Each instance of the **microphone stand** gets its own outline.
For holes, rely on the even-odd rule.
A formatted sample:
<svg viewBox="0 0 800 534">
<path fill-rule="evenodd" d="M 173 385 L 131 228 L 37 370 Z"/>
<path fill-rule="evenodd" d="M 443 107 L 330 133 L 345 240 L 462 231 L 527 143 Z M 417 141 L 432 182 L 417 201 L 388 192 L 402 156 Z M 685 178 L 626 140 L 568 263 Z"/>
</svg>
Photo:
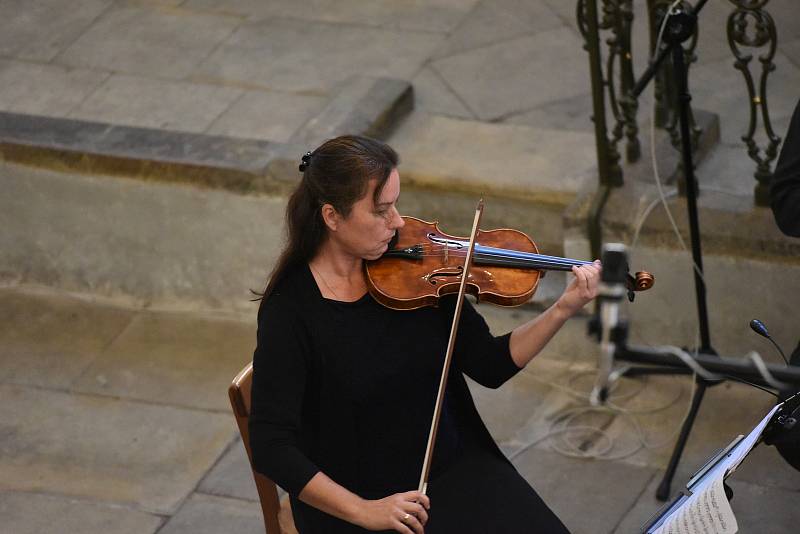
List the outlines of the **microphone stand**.
<svg viewBox="0 0 800 534">
<path fill-rule="evenodd" d="M 717 355 L 711 345 L 706 300 L 706 290 L 703 274 L 702 254 L 697 207 L 697 186 L 694 170 L 689 119 L 689 104 L 691 97 L 688 88 L 688 67 L 686 63 L 682 44 L 692 36 L 696 27 L 697 15 L 707 0 L 700 0 L 691 12 L 678 9 L 667 15 L 664 31 L 664 39 L 666 46 L 657 51 L 656 56 L 626 99 L 631 102 L 639 96 L 654 76 L 666 57 L 670 54 L 677 88 L 682 164 L 685 184 L 693 262 L 696 266 L 694 274 L 700 343 L 697 352 L 702 355 Z M 666 501 L 669 497 L 671 483 L 707 387 L 719 383 L 698 377 L 690 410 L 684 422 L 664 476 L 656 492 L 657 500 Z M 624 374 L 628 376 L 651 374 L 688 374 L 692 371 L 681 365 L 667 368 L 630 368 Z"/>
</svg>

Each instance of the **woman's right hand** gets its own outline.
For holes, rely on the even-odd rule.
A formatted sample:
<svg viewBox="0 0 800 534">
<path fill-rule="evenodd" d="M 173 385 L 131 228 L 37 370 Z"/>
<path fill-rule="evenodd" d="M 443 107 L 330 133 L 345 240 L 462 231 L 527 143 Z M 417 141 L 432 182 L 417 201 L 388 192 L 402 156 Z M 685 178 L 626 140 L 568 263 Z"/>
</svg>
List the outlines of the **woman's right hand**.
<svg viewBox="0 0 800 534">
<path fill-rule="evenodd" d="M 430 502 L 427 496 L 418 491 L 407 492 L 394 494 L 379 500 L 365 500 L 361 508 L 357 524 L 368 530 L 374 531 L 387 530 L 393 530 L 405 534 L 424 534 L 424 526 L 428 520 L 427 511 L 430 507 Z"/>
</svg>

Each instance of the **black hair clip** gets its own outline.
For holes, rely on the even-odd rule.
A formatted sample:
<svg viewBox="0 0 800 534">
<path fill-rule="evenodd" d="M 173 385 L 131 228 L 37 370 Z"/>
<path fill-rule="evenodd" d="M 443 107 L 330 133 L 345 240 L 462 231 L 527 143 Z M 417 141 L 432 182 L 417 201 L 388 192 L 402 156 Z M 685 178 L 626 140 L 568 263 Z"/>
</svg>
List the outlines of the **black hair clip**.
<svg viewBox="0 0 800 534">
<path fill-rule="evenodd" d="M 300 165 L 299 166 L 299 170 L 300 172 L 304 172 L 310 163 L 311 156 L 311 152 L 308 152 L 302 156 Z"/>
</svg>

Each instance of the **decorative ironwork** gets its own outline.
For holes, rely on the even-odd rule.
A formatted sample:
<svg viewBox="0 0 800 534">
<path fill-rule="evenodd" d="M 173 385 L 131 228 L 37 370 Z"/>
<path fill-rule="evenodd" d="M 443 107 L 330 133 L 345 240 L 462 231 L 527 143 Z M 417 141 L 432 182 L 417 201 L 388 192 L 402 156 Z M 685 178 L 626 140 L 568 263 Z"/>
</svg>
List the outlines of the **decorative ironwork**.
<svg viewBox="0 0 800 534">
<path fill-rule="evenodd" d="M 750 158 L 755 162 L 757 167 L 754 175 L 757 181 L 754 192 L 756 205 L 769 205 L 769 188 L 772 177 L 771 164 L 777 156 L 781 138 L 777 136 L 773 130 L 769 115 L 767 97 L 767 84 L 769 73 L 775 70 L 774 58 L 777 44 L 777 30 L 772 16 L 763 9 L 769 0 L 730 0 L 736 9 L 728 16 L 727 33 L 729 45 L 735 58 L 734 67 L 743 74 L 747 88 L 749 100 L 749 123 L 746 133 L 741 137 L 747 147 Z M 758 56 L 758 60 L 762 65 L 757 89 L 753 74 L 750 71 L 750 64 L 754 54 L 745 52 L 744 48 L 759 49 L 766 49 L 765 53 Z M 758 145 L 754 137 L 757 126 L 759 107 L 762 115 L 764 130 L 768 139 L 766 146 L 763 150 Z"/>
<path fill-rule="evenodd" d="M 603 0 L 603 17 L 599 29 L 610 30 L 612 34 L 606 41 L 609 50 L 606 65 L 605 84 L 608 90 L 610 108 L 616 122 L 612 132 L 611 143 L 616 147 L 624 134 L 626 138 L 626 159 L 630 162 L 637 161 L 641 153 L 636 116 L 639 104 L 634 100 L 627 97 L 635 82 L 633 71 L 631 37 L 633 18 L 632 0 Z"/>
<path fill-rule="evenodd" d="M 579 31 L 585 39 L 584 48 L 589 53 L 595 130 L 600 183 L 604 188 L 623 185 L 619 143 L 625 140 L 627 161 L 637 161 L 640 156 L 637 119 L 638 102 L 629 96 L 635 81 L 632 58 L 631 39 L 633 20 L 633 0 L 576 0 L 576 17 Z M 742 137 L 750 157 L 756 164 L 755 200 L 758 205 L 767 205 L 769 187 L 772 176 L 771 168 L 777 156 L 781 140 L 773 131 L 767 101 L 767 83 L 769 75 L 776 68 L 773 62 L 777 43 L 776 25 L 765 7 L 770 0 L 729 0 L 734 8 L 727 21 L 728 43 L 736 59 L 734 65 L 743 75 L 748 92 L 750 117 L 748 127 Z M 655 77 L 655 125 L 668 131 L 673 147 L 680 149 L 676 87 L 671 62 L 665 61 Z M 674 0 L 647 0 L 650 35 L 650 54 L 654 55 L 660 24 Z M 698 60 L 695 52 L 699 37 L 698 27 L 684 48 L 686 68 Z M 696 150 L 702 132 L 690 110 L 692 148 Z M 757 58 L 762 67 L 759 75 L 750 70 L 755 48 L 763 51 Z M 760 143 L 755 140 L 760 113 L 767 140 Z M 682 1 L 679 5 L 686 10 L 692 10 L 690 2 Z M 677 176 L 684 175 L 679 163 Z M 611 118 L 611 130 L 607 126 L 607 117 Z M 682 178 L 678 188 L 684 190 Z M 597 214 L 603 209 L 600 201 Z M 605 37 L 601 47 L 601 32 Z"/>
<path fill-rule="evenodd" d="M 605 74 L 601 66 L 597 83 L 597 89 L 608 95 L 609 110 L 613 116 L 614 122 L 607 148 L 609 159 L 612 165 L 618 165 L 620 156 L 618 146 L 624 135 L 626 139 L 626 160 L 635 162 L 640 156 L 640 144 L 638 138 L 638 127 L 636 119 L 637 105 L 625 97 L 632 87 L 634 82 L 631 48 L 631 34 L 633 19 L 632 0 L 595 0 L 593 15 L 597 19 L 597 3 L 601 4 L 599 20 L 597 22 L 597 37 L 593 39 L 589 29 L 587 5 L 586 0 L 578 0 L 576 14 L 579 29 L 585 40 L 585 48 L 590 54 L 590 61 L 602 62 L 602 52 L 599 48 L 600 31 L 610 31 L 611 35 L 604 41 L 608 48 L 608 54 L 605 60 Z M 597 43 L 598 49 L 595 57 L 593 43 Z M 602 104 L 605 112 L 605 96 Z M 594 109 L 595 117 L 598 110 Z M 593 79 L 593 91 L 595 86 Z"/>
<path fill-rule="evenodd" d="M 593 105 L 593 112 L 592 119 L 594 123 L 600 182 L 602 186 L 622 186 L 622 172 L 619 162 L 620 156 L 615 143 L 610 141 L 607 134 L 605 94 L 607 85 L 602 73 L 602 52 L 600 48 L 600 35 L 601 23 L 598 19 L 597 0 L 578 0 L 576 6 L 576 17 L 579 31 L 585 39 L 584 48 L 589 54 L 589 58 Z"/>
</svg>

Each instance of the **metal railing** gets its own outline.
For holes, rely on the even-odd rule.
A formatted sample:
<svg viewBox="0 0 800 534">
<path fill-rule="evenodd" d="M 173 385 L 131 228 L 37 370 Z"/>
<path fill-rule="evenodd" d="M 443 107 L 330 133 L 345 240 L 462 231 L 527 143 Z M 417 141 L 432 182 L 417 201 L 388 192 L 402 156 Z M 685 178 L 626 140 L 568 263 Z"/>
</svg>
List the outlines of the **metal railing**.
<svg viewBox="0 0 800 534">
<path fill-rule="evenodd" d="M 633 61 L 632 36 L 634 13 L 632 0 L 578 0 L 576 9 L 577 23 L 589 55 L 600 190 L 590 216 L 589 229 L 592 246 L 599 254 L 599 219 L 610 188 L 623 186 L 624 182 L 619 144 L 624 140 L 626 161 L 635 162 L 642 156 L 637 119 L 638 101 L 629 95 L 636 78 Z M 732 66 L 742 72 L 748 95 L 749 121 L 741 137 L 748 154 L 755 164 L 754 203 L 759 206 L 767 205 L 772 168 L 781 140 L 772 129 L 768 105 L 768 82 L 770 73 L 776 69 L 774 62 L 777 42 L 776 24 L 767 10 L 768 0 L 728 0 L 732 10 L 726 21 L 728 43 L 735 60 Z M 666 61 L 655 79 L 655 125 L 667 131 L 676 149 L 679 145 L 678 122 L 675 87 L 670 65 Z M 650 45 L 646 53 L 649 58 L 655 47 L 660 22 L 673 0 L 647 0 L 647 13 Z M 695 49 L 698 39 L 697 30 L 685 49 L 687 66 L 696 61 Z M 760 116 L 767 139 L 760 146 L 755 138 Z M 692 119 L 693 146 L 697 144 L 701 132 Z M 682 2 L 684 8 L 691 9 L 691 3 Z M 753 55 L 760 50 L 756 63 Z M 753 73 L 759 67 L 761 73 Z M 607 117 L 611 124 L 607 127 Z"/>
</svg>

